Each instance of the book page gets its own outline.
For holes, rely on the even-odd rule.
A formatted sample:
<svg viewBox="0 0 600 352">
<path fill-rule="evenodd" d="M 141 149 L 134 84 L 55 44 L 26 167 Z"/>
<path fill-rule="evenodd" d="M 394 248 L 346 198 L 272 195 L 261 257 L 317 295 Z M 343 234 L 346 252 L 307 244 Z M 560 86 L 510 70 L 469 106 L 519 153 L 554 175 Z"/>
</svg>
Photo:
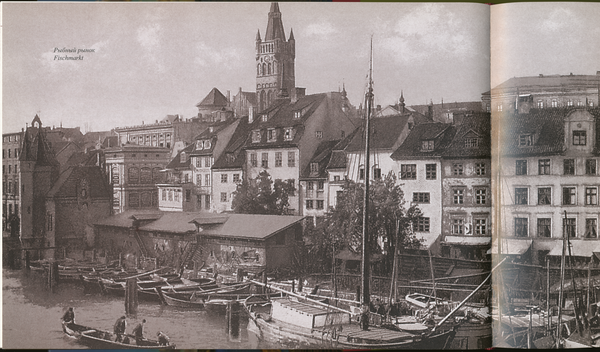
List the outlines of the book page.
<svg viewBox="0 0 600 352">
<path fill-rule="evenodd" d="M 492 247 L 494 265 L 502 263 L 494 274 L 494 345 L 500 347 L 535 348 L 597 346 L 598 342 L 590 338 L 598 328 L 597 313 L 597 278 L 600 273 L 597 256 L 600 249 L 598 240 L 600 168 L 598 149 L 600 145 L 600 89 L 600 25 L 600 3 L 541 3 L 533 2 L 493 5 L 491 11 L 491 92 L 482 98 L 492 112 L 493 134 L 494 241 Z"/>
</svg>

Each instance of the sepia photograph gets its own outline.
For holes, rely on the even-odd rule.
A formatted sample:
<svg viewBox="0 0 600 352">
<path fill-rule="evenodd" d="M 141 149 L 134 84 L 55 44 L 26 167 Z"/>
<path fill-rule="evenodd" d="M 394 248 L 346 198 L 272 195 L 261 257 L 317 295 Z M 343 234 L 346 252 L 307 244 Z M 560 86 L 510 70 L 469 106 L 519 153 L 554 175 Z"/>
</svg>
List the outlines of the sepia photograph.
<svg viewBox="0 0 600 352">
<path fill-rule="evenodd" d="M 562 348 L 599 346 L 600 243 L 598 239 L 600 164 L 600 5 L 591 3 L 370 3 L 278 2 L 33 3 L 2 3 L 2 203 L 2 347 L 10 349 L 403 349 Z"/>
</svg>

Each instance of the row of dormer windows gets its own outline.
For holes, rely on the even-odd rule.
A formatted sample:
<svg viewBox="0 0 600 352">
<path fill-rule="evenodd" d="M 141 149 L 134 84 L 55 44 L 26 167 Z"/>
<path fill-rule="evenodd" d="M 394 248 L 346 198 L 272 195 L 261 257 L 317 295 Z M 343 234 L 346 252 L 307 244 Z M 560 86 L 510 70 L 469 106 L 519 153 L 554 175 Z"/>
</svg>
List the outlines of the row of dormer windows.
<svg viewBox="0 0 600 352">
<path fill-rule="evenodd" d="M 260 143 L 262 138 L 263 133 L 266 133 L 266 142 L 273 142 L 277 141 L 278 135 L 283 132 L 283 141 L 289 141 L 293 140 L 294 134 L 294 129 L 291 127 L 281 128 L 269 128 L 263 131 L 259 130 L 252 130 L 252 143 Z"/>
</svg>

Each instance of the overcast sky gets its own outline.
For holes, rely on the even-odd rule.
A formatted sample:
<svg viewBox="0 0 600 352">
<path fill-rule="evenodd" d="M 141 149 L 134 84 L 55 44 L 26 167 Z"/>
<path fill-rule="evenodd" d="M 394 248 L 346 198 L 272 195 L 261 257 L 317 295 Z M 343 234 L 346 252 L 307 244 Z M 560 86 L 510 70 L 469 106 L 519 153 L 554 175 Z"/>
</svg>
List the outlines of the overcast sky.
<svg viewBox="0 0 600 352">
<path fill-rule="evenodd" d="M 168 114 L 181 114 L 186 119 L 197 115 L 196 105 L 216 86 L 224 95 L 229 89 L 234 96 L 240 87 L 245 91 L 255 91 L 256 76 L 254 44 L 257 30 L 264 36 L 270 3 L 105 3 L 3 3 L 3 132 L 18 131 L 38 113 L 45 125 L 81 126 L 82 130 L 106 130 L 116 127 L 155 122 Z M 296 41 L 296 86 L 305 87 L 308 94 L 339 90 L 344 83 L 352 104 L 358 105 L 363 99 L 368 69 L 369 37 L 374 37 L 374 64 L 375 104 L 393 104 L 403 91 L 407 105 L 423 104 L 427 102 L 479 101 L 481 93 L 490 89 L 490 6 L 481 4 L 433 3 L 279 3 L 287 38 L 292 28 Z M 507 60 L 498 83 L 512 76 L 560 73 L 594 74 L 598 70 L 600 38 L 598 4 L 589 3 L 584 6 L 533 3 L 507 15 L 512 28 L 502 42 L 516 48 L 519 54 Z M 83 61 L 55 60 L 56 48 L 94 49 L 94 53 L 83 53 Z M 558 45 L 564 40 L 570 41 L 564 52 L 531 50 L 536 46 Z"/>
</svg>

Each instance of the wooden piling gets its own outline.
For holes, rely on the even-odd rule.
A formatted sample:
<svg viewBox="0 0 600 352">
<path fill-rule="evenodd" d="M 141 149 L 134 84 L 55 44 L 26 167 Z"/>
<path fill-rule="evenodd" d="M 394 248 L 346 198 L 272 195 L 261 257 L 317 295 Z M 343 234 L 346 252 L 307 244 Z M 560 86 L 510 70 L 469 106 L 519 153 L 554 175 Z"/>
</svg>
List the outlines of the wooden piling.
<svg viewBox="0 0 600 352">
<path fill-rule="evenodd" d="M 27 270 L 30 270 L 30 254 L 28 250 L 26 250 L 25 253 L 25 265 Z"/>
<path fill-rule="evenodd" d="M 232 300 L 227 303 L 226 311 L 227 323 L 227 335 L 229 341 L 237 342 L 241 342 L 241 338 L 240 311 L 240 303 L 236 300 Z"/>
<path fill-rule="evenodd" d="M 130 314 L 133 315 L 137 314 L 138 301 L 137 278 L 131 278 L 126 281 L 125 298 L 125 308 L 126 314 Z"/>
</svg>

